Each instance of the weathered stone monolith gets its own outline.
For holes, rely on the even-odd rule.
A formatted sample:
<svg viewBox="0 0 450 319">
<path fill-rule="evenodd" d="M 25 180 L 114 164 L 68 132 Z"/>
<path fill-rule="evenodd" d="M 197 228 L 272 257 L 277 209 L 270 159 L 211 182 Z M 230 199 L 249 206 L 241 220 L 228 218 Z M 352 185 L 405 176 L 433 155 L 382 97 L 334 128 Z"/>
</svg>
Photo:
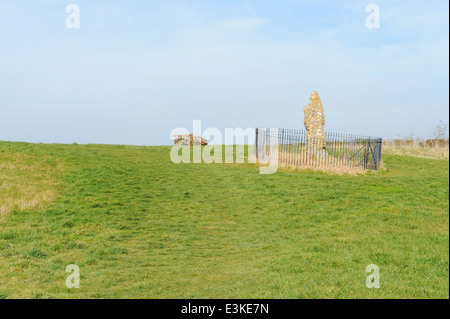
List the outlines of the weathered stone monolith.
<svg viewBox="0 0 450 319">
<path fill-rule="evenodd" d="M 304 111 L 304 124 L 307 131 L 307 147 L 308 153 L 312 156 L 319 157 L 323 157 L 327 155 L 326 148 L 326 138 L 324 128 L 325 120 L 323 107 L 318 93 L 319 92 L 313 91 L 310 96 L 309 103 L 305 106 Z"/>
</svg>

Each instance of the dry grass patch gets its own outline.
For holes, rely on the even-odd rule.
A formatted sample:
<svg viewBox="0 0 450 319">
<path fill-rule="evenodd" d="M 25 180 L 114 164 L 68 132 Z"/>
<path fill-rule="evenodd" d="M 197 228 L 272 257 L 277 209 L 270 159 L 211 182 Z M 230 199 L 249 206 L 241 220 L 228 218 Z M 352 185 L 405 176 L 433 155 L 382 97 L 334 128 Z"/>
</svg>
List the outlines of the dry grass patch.
<svg viewBox="0 0 450 319">
<path fill-rule="evenodd" d="M 354 166 L 348 166 L 335 164 L 335 165 L 320 163 L 316 165 L 310 165 L 303 163 L 300 165 L 287 163 L 280 160 L 277 164 L 277 168 L 285 168 L 292 169 L 300 171 L 316 171 L 323 172 L 336 175 L 350 175 L 355 176 L 368 174 L 367 173 L 372 170 Z M 258 161 L 253 155 L 249 156 L 249 161 L 257 162 L 260 166 L 267 166 L 270 164 L 263 163 Z M 383 162 L 380 164 L 379 170 L 385 170 Z"/>
<path fill-rule="evenodd" d="M 301 171 L 311 171 L 309 170 L 323 172 L 331 174 L 340 175 L 350 175 L 354 176 L 363 175 L 369 171 L 362 168 L 355 168 L 343 166 L 336 166 L 326 165 L 318 166 L 304 165 L 300 166 L 296 165 L 283 163 L 279 163 L 278 166 L 281 168 L 290 168 Z"/>
<path fill-rule="evenodd" d="M 59 163 L 55 163 L 45 158 L 34 156 L 27 156 L 17 153 L 2 152 L 0 159 L 0 216 L 2 217 L 16 210 L 21 211 L 31 209 L 39 209 L 56 199 L 57 195 L 56 185 L 58 181 L 53 177 L 53 173 L 62 171 L 65 168 Z"/>
<path fill-rule="evenodd" d="M 449 147 L 448 143 L 427 143 L 417 139 L 411 140 L 390 140 L 384 142 L 382 152 L 384 154 L 409 156 L 425 158 L 444 159 L 449 159 Z"/>
<path fill-rule="evenodd" d="M 30 191 L 24 189 L 22 193 L 17 196 L 8 196 L 4 194 L 0 195 L 0 199 L 2 203 L 0 206 L 0 216 L 4 216 L 16 210 L 22 211 L 22 210 L 43 208 L 46 204 L 53 201 L 56 197 L 56 192 L 53 190 L 40 191 L 36 190 Z"/>
</svg>

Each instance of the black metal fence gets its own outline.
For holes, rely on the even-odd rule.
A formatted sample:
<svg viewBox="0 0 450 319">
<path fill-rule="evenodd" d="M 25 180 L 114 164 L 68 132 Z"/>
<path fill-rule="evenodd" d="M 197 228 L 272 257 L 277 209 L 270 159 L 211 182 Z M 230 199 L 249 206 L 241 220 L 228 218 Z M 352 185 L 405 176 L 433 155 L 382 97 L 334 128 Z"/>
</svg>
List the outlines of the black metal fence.
<svg viewBox="0 0 450 319">
<path fill-rule="evenodd" d="M 290 129 L 276 129 L 256 128 L 255 148 L 254 153 L 258 161 L 263 162 L 272 161 L 276 159 L 278 163 L 291 166 L 320 167 L 345 167 L 357 169 L 370 169 L 377 170 L 381 161 L 382 139 L 378 138 L 358 136 L 349 134 L 331 133 L 329 132 L 325 134 L 326 138 L 308 138 L 306 131 Z"/>
</svg>

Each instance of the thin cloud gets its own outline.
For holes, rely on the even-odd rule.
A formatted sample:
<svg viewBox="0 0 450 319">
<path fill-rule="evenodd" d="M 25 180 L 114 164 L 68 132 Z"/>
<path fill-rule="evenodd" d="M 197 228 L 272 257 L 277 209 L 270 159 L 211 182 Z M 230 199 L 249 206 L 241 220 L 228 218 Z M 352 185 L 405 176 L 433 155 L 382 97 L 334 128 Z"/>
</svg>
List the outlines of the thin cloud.
<svg viewBox="0 0 450 319">
<path fill-rule="evenodd" d="M 222 28 L 235 31 L 250 31 L 258 29 L 262 26 L 268 23 L 268 20 L 265 19 L 261 17 L 249 17 L 247 18 L 233 19 L 229 20 L 225 20 L 218 22 L 218 25 Z"/>
</svg>

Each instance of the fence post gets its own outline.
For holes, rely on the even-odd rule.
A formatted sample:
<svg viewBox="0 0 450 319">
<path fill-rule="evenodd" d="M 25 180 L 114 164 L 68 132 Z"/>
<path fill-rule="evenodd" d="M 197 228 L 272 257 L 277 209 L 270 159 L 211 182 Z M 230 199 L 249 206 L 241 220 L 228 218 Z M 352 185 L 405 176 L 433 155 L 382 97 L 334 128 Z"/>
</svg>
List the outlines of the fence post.
<svg viewBox="0 0 450 319">
<path fill-rule="evenodd" d="M 366 141 L 366 145 L 364 155 L 364 169 L 367 169 L 369 161 L 370 147 L 370 136 Z"/>
<path fill-rule="evenodd" d="M 256 128 L 255 133 L 255 144 L 254 148 L 255 156 L 256 160 L 258 160 L 258 128 Z"/>
<path fill-rule="evenodd" d="M 381 161 L 382 147 L 382 138 L 379 138 L 377 141 L 378 146 L 377 153 L 376 166 L 375 170 L 377 170 Z"/>
</svg>

